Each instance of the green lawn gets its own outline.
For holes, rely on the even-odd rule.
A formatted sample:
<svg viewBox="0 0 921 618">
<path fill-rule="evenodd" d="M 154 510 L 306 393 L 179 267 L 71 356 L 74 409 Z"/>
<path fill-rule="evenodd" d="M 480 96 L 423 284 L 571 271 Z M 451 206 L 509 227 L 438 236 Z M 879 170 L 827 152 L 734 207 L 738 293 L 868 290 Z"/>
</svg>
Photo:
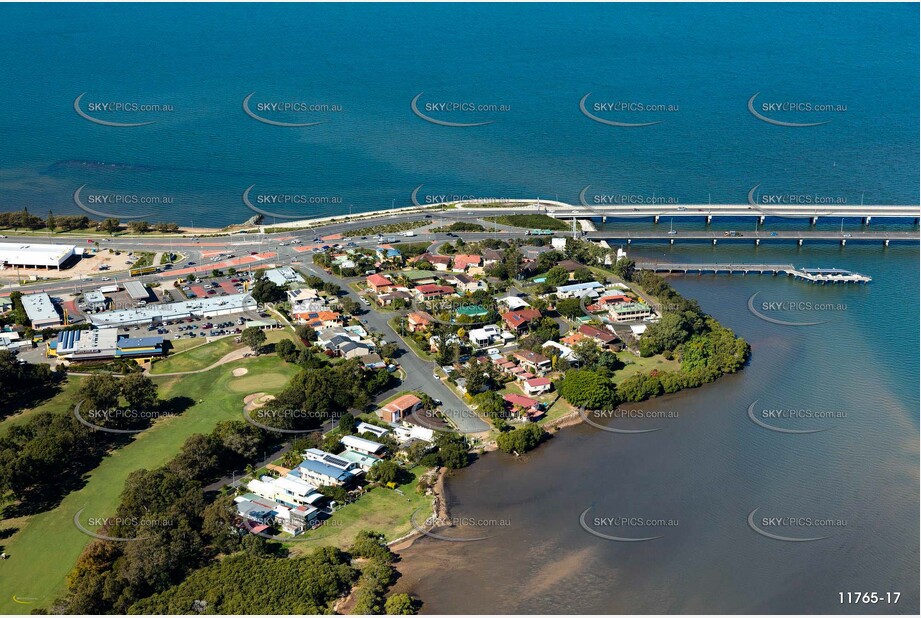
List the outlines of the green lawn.
<svg viewBox="0 0 921 618">
<path fill-rule="evenodd" d="M 571 229 L 567 223 L 544 214 L 515 214 L 490 217 L 484 217 L 484 220 L 515 227 L 537 229 L 545 229 L 565 231 Z"/>
<path fill-rule="evenodd" d="M 680 362 L 676 360 L 666 360 L 662 355 L 657 355 L 645 358 L 637 356 L 628 351 L 620 351 L 617 356 L 624 362 L 627 363 L 626 367 L 615 372 L 614 379 L 618 384 L 625 379 L 638 373 L 648 373 L 655 369 L 663 371 L 676 371 L 680 369 Z"/>
<path fill-rule="evenodd" d="M 203 369 L 213 364 L 234 350 L 243 346 L 234 342 L 235 337 L 223 337 L 208 344 L 198 346 L 153 363 L 151 370 L 151 374 L 155 375 L 164 373 L 183 372 Z"/>
<path fill-rule="evenodd" d="M 25 423 L 28 419 L 37 414 L 44 411 L 57 412 L 69 412 L 77 391 L 79 388 L 84 376 L 69 375 L 60 390 L 55 396 L 36 407 L 29 409 L 8 417 L 0 421 L 0 435 L 4 434 L 10 427 Z"/>
<path fill-rule="evenodd" d="M 378 487 L 363 495 L 355 502 L 339 509 L 325 525 L 298 537 L 298 541 L 288 543 L 290 550 L 295 554 L 308 552 L 319 546 L 334 545 L 344 549 L 352 542 L 359 531 L 366 529 L 382 532 L 389 542 L 409 533 L 413 529 L 409 518 L 416 509 L 421 509 L 414 519 L 421 528 L 431 513 L 432 497 L 421 494 L 416 491 L 418 478 L 427 470 L 423 466 L 418 466 L 409 470 L 413 476 L 412 480 L 399 488 L 403 495 L 394 490 Z"/>
<path fill-rule="evenodd" d="M 134 441 L 110 454 L 87 477 L 84 487 L 66 496 L 57 508 L 31 517 L 27 522 L 9 522 L 21 529 L 9 538 L 0 541 L 11 558 L 0 562 L 0 613 L 28 613 L 34 608 L 46 606 L 66 591 L 65 578 L 83 549 L 91 539 L 73 527 L 72 518 L 82 508 L 85 526 L 89 517 L 106 517 L 114 514 L 126 478 L 133 470 L 158 467 L 173 457 L 187 438 L 196 433 L 209 433 L 220 420 L 242 419 L 242 400 L 246 393 L 237 392 L 236 382 L 245 379 L 259 391 L 278 393 L 278 374 L 290 378 L 296 371 L 296 366 L 282 362 L 274 355 L 235 361 L 203 373 L 157 378 L 161 398 L 186 395 L 197 402 L 179 416 L 162 419 L 149 429 L 139 434 Z M 241 378 L 232 377 L 232 369 L 245 367 L 250 371 Z M 14 596 L 36 599 L 26 604 L 14 602 Z M 271 375 L 271 382 L 258 380 L 258 375 Z"/>
</svg>

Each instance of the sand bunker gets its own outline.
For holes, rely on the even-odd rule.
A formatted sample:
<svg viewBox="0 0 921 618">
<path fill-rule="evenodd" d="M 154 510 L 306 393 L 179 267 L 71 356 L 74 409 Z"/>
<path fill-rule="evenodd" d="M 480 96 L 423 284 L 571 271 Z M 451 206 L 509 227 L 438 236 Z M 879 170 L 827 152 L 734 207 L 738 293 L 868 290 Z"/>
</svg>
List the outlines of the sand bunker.
<svg viewBox="0 0 921 618">
<path fill-rule="evenodd" d="M 246 396 L 243 401 L 245 411 L 251 411 L 263 407 L 271 401 L 275 399 L 275 396 L 267 394 L 263 392 L 259 392 Z"/>
<path fill-rule="evenodd" d="M 237 368 L 232 371 L 232 375 L 235 377 L 239 377 L 247 374 L 249 369 L 245 368 Z"/>
</svg>

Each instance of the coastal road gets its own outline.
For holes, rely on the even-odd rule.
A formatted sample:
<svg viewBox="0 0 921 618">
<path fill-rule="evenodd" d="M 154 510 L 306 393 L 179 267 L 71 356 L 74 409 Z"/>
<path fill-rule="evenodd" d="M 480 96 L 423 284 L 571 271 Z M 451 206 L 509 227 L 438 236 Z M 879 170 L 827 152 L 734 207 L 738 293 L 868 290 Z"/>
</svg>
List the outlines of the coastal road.
<svg viewBox="0 0 921 618">
<path fill-rule="evenodd" d="M 490 430 L 490 425 L 483 420 L 458 397 L 454 391 L 433 375 L 437 365 L 433 362 L 423 360 L 414 354 L 387 321 L 396 314 L 383 313 L 360 304 L 367 309 L 360 317 L 370 330 L 381 333 L 387 341 L 395 343 L 400 351 L 399 362 L 405 373 L 405 377 L 399 390 L 417 390 L 425 392 L 435 399 L 442 400 L 442 411 L 454 424 L 460 433 L 477 433 Z M 312 258 L 305 265 L 304 270 L 319 277 L 325 281 L 338 285 L 357 302 L 360 302 L 357 294 L 349 288 L 346 280 L 331 274 L 313 263 Z"/>
</svg>

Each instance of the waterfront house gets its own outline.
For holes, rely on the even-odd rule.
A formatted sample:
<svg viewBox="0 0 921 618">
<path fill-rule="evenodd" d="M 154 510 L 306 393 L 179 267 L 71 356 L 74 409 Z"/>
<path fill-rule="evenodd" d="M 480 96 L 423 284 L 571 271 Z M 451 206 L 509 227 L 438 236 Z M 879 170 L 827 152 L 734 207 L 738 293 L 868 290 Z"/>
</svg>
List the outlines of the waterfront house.
<svg viewBox="0 0 921 618">
<path fill-rule="evenodd" d="M 547 392 L 551 389 L 552 385 L 551 381 L 545 377 L 535 377 L 533 378 L 522 380 L 522 388 L 527 395 L 532 396 L 536 396 Z"/>
<path fill-rule="evenodd" d="M 390 432 L 389 429 L 368 423 L 364 422 L 359 422 L 357 426 L 356 430 L 359 435 L 366 433 L 371 434 L 378 438 L 380 438 Z"/>
<path fill-rule="evenodd" d="M 346 448 L 361 453 L 368 455 L 379 455 L 387 449 L 383 444 L 370 440 L 356 436 L 350 435 L 346 435 L 339 440 Z"/>
<path fill-rule="evenodd" d="M 602 348 L 611 349 L 615 348 L 619 340 L 617 336 L 608 330 L 589 325 L 581 325 L 578 330 L 579 333 L 592 340 Z"/>
<path fill-rule="evenodd" d="M 644 303 L 634 302 L 629 303 L 622 303 L 611 306 L 609 313 L 610 317 L 616 322 L 623 322 L 643 319 L 652 315 L 652 311 L 650 307 Z"/>
<path fill-rule="evenodd" d="M 595 281 L 580 283 L 561 286 L 557 287 L 556 293 L 559 298 L 581 298 L 583 297 L 596 298 L 600 295 L 600 291 L 604 289 L 603 285 Z"/>
<path fill-rule="evenodd" d="M 305 460 L 298 465 L 291 473 L 294 477 L 314 483 L 318 486 L 340 486 L 350 484 L 354 479 L 354 475 L 350 472 L 321 461 Z"/>
<path fill-rule="evenodd" d="M 400 421 L 420 408 L 423 403 L 420 398 L 412 394 L 407 394 L 399 397 L 377 410 L 378 417 L 388 423 L 394 423 Z"/>
</svg>

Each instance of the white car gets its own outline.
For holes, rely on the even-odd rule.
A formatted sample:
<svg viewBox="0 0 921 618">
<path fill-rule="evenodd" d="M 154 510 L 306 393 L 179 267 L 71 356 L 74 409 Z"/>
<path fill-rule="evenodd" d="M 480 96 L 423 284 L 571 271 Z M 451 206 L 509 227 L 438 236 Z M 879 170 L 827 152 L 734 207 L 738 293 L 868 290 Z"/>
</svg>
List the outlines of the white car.
<svg viewBox="0 0 921 618">
<path fill-rule="evenodd" d="M 109 277 L 103 277 L 102 276 L 101 281 L 106 282 L 111 281 L 111 278 Z"/>
</svg>

